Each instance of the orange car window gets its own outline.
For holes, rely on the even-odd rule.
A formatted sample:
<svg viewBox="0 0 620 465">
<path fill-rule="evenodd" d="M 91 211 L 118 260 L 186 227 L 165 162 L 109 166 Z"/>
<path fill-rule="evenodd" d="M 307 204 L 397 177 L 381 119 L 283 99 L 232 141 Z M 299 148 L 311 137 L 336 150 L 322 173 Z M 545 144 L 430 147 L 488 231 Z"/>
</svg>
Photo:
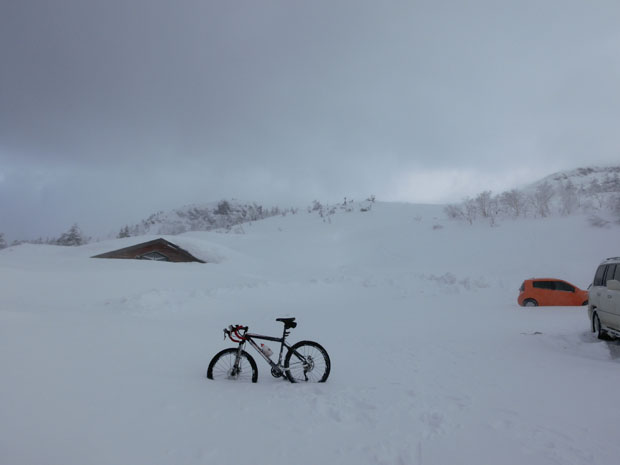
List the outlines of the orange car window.
<svg viewBox="0 0 620 465">
<path fill-rule="evenodd" d="M 570 292 L 574 292 L 575 290 L 575 288 L 571 285 L 567 283 L 559 281 L 557 282 L 556 283 L 556 289 L 558 290 Z"/>
<path fill-rule="evenodd" d="M 536 288 L 541 289 L 554 290 L 556 289 L 555 282 L 551 281 L 536 281 L 534 282 L 533 283 L 533 287 Z"/>
</svg>

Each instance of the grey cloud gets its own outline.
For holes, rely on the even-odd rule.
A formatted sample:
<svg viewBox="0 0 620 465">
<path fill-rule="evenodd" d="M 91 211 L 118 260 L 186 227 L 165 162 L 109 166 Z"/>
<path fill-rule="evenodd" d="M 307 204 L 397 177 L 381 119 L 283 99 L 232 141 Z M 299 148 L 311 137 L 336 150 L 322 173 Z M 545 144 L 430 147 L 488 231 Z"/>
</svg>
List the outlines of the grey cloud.
<svg viewBox="0 0 620 465">
<path fill-rule="evenodd" d="M 481 170 L 501 174 L 546 159 L 539 175 L 584 164 L 615 161 L 619 139 L 618 63 L 620 4 L 615 1 L 146 1 L 41 0 L 6 1 L 0 15 L 0 172 L 19 165 L 25 177 L 18 182 L 15 174 L 0 184 L 2 195 L 14 195 L 17 190 L 37 192 L 41 179 L 32 173 L 47 171 L 60 193 L 65 175 L 69 179 L 91 178 L 87 187 L 105 190 L 108 181 L 121 179 L 118 195 L 135 195 L 130 180 L 139 175 L 144 186 L 163 197 L 161 179 L 167 179 L 165 198 L 153 198 L 151 206 L 169 199 L 191 202 L 192 196 L 339 197 L 344 191 L 394 192 L 393 179 L 400 179 L 410 170 Z M 105 194 L 108 203 L 115 204 L 113 196 Z M 85 188 L 74 180 L 74 190 Z"/>
</svg>

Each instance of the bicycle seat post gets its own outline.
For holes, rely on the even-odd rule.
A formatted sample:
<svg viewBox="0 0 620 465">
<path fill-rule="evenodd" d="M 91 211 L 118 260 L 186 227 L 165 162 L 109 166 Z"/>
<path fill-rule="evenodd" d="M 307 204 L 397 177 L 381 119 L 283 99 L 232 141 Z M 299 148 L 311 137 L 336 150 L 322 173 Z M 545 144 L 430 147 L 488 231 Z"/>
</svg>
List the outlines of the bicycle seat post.
<svg viewBox="0 0 620 465">
<path fill-rule="evenodd" d="M 290 333 L 291 332 L 287 331 L 287 327 L 288 326 L 284 325 L 283 332 L 283 340 L 287 339 L 286 338 Z"/>
<path fill-rule="evenodd" d="M 291 333 L 287 331 L 290 328 L 294 328 L 298 325 L 297 324 L 294 317 L 290 318 L 277 318 L 276 321 L 280 321 L 284 324 L 283 333 L 283 339 L 284 339 Z"/>
</svg>

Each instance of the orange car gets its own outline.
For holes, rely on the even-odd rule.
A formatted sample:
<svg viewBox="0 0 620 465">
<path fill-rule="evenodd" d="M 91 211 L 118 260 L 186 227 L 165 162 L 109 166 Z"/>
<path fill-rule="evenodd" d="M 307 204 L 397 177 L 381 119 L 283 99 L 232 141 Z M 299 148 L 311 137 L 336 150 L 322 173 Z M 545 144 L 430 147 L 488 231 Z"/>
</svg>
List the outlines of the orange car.
<svg viewBox="0 0 620 465">
<path fill-rule="evenodd" d="M 552 278 L 536 278 L 525 280 L 521 286 L 518 301 L 519 305 L 524 306 L 580 306 L 588 304 L 588 291 L 584 291 L 565 281 Z"/>
</svg>

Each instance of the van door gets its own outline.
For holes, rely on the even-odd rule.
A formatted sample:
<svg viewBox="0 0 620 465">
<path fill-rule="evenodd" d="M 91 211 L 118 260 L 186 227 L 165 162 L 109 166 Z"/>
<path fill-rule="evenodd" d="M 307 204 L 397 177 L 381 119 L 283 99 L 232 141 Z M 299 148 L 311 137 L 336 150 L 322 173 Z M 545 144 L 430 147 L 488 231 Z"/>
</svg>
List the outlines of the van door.
<svg viewBox="0 0 620 465">
<path fill-rule="evenodd" d="M 589 290 L 589 301 L 590 305 L 594 308 L 599 308 L 601 299 L 603 284 L 603 279 L 606 269 L 606 265 L 600 265 L 597 269 L 591 288 Z"/>
<path fill-rule="evenodd" d="M 596 288 L 596 293 L 599 300 L 597 307 L 597 311 L 601 322 L 603 325 L 615 328 L 614 315 L 611 308 L 612 304 L 611 299 L 612 298 L 607 289 L 607 282 L 614 274 L 616 266 L 614 263 L 610 265 L 605 265 L 605 269 L 602 280 L 601 285 Z"/>
<path fill-rule="evenodd" d="M 610 317 L 610 326 L 619 331 L 620 331 L 620 289 L 618 289 L 612 285 L 613 289 L 607 288 L 607 294 L 606 299 L 609 305 Z M 611 265 L 616 268 L 613 273 L 609 269 L 607 282 L 614 280 L 620 282 L 620 265 Z"/>
</svg>

